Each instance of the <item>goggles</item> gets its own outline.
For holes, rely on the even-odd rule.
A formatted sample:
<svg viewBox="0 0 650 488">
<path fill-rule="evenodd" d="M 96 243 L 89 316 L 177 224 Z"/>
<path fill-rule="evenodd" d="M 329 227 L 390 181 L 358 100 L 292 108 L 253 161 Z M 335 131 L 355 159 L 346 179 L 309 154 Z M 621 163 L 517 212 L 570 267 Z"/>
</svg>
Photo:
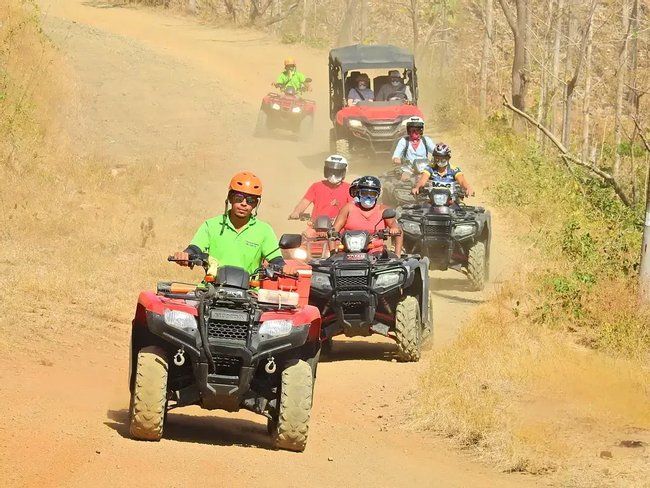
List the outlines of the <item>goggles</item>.
<svg viewBox="0 0 650 488">
<path fill-rule="evenodd" d="M 375 199 L 379 197 L 379 193 L 377 190 L 369 189 L 359 189 L 358 191 L 358 195 L 363 198 L 375 198 Z"/>
<path fill-rule="evenodd" d="M 248 206 L 255 207 L 259 202 L 259 197 L 255 196 L 238 193 L 234 193 L 230 195 L 230 200 L 232 204 L 237 204 L 241 203 L 246 202 Z"/>
</svg>

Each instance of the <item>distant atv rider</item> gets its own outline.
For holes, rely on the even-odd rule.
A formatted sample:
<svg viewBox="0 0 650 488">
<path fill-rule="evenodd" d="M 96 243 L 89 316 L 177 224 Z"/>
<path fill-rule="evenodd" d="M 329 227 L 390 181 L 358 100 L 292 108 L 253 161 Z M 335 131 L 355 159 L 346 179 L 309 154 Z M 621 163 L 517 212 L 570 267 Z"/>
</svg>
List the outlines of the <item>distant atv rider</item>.
<svg viewBox="0 0 650 488">
<path fill-rule="evenodd" d="M 376 100 L 378 101 L 401 100 L 410 102 L 412 99 L 411 89 L 405 84 L 398 70 L 390 70 L 388 73 L 389 81 L 381 86 L 376 95 Z"/>
<path fill-rule="evenodd" d="M 286 274 L 294 271 L 291 266 L 287 266 L 279 250 L 277 237 L 270 225 L 257 219 L 253 212 L 258 208 L 262 194 L 262 184 L 260 178 L 249 172 L 241 172 L 233 176 L 230 183 L 224 214 L 206 220 L 197 231 L 187 248 L 181 252 L 176 252 L 174 256 L 180 266 L 188 266 L 189 255 L 207 252 L 214 262 L 210 265 L 223 266 L 227 265 L 241 267 L 251 274 L 261 266 L 264 261 L 283 269 Z"/>
<path fill-rule="evenodd" d="M 415 174 L 422 173 L 428 166 L 428 164 L 419 164 L 416 168 L 415 163 L 416 160 L 428 160 L 433 151 L 435 145 L 432 139 L 428 136 L 424 136 L 424 120 L 419 117 L 415 116 L 409 118 L 406 124 L 406 129 L 407 135 L 401 138 L 396 145 L 392 158 L 394 165 L 401 165 L 402 175 L 401 177 L 402 181 L 407 181 Z M 403 159 L 408 162 L 402 164 Z"/>
<path fill-rule="evenodd" d="M 284 60 L 284 71 L 277 77 L 276 81 L 273 85 L 278 88 L 284 90 L 288 87 L 293 87 L 296 92 L 310 91 L 310 79 L 305 77 L 303 73 L 297 70 L 294 58 L 289 57 Z"/>
<path fill-rule="evenodd" d="M 449 186 L 450 183 L 457 182 L 462 186 L 467 196 L 474 196 L 475 192 L 470 185 L 459 167 L 450 164 L 451 154 L 451 148 L 446 144 L 440 143 L 435 146 L 433 153 L 432 165 L 422 172 L 419 180 L 411 192 L 416 195 L 429 179 L 433 182 L 433 186 Z"/>
</svg>

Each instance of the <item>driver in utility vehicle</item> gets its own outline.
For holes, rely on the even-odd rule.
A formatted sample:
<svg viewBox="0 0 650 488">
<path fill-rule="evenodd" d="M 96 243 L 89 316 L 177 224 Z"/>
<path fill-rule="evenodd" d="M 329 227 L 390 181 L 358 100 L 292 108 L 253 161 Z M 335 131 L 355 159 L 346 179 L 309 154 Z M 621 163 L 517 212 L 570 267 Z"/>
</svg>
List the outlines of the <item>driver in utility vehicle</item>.
<svg viewBox="0 0 650 488">
<path fill-rule="evenodd" d="M 400 257 L 403 244 L 403 239 L 401 228 L 396 219 L 382 219 L 382 213 L 387 207 L 377 202 L 381 192 L 381 181 L 375 176 L 364 176 L 352 182 L 349 195 L 353 197 L 353 202 L 346 204 L 338 214 L 333 224 L 333 229 L 340 234 L 346 231 L 366 231 L 372 234 L 378 230 L 389 229 L 395 245 L 395 254 Z M 382 239 L 374 239 L 371 253 L 378 253 L 383 251 L 384 243 Z"/>
<path fill-rule="evenodd" d="M 404 100 L 409 102 L 412 101 L 412 96 L 410 88 L 405 84 L 398 70 L 390 70 L 388 73 L 389 81 L 381 86 L 377 94 L 376 99 L 378 101 L 386 101 L 396 99 Z"/>
<path fill-rule="evenodd" d="M 276 234 L 268 223 L 258 220 L 256 216 L 262 193 L 262 184 L 260 179 L 250 172 L 241 172 L 234 175 L 231 180 L 223 214 L 206 220 L 197 231 L 189 245 L 183 252 L 175 252 L 174 256 L 180 266 L 188 266 L 189 254 L 208 253 L 211 261 L 210 266 L 236 266 L 244 269 L 252 275 L 265 261 L 279 268 L 286 274 L 294 274 L 296 269 L 286 264 L 279 249 Z"/>
</svg>

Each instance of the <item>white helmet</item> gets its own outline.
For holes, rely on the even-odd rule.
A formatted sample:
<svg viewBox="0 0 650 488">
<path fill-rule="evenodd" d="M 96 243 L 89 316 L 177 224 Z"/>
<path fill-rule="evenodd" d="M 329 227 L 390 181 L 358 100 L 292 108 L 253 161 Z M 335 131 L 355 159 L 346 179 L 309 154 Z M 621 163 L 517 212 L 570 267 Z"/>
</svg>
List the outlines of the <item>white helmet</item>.
<svg viewBox="0 0 650 488">
<path fill-rule="evenodd" d="M 417 128 L 421 130 L 424 130 L 424 125 L 425 123 L 423 119 L 417 116 L 413 116 L 406 120 L 406 130 L 408 134 L 408 132 L 410 128 Z"/>
<path fill-rule="evenodd" d="M 331 155 L 324 161 L 324 176 L 330 184 L 336 185 L 342 182 L 345 176 L 348 165 L 347 159 L 339 155 Z"/>
</svg>

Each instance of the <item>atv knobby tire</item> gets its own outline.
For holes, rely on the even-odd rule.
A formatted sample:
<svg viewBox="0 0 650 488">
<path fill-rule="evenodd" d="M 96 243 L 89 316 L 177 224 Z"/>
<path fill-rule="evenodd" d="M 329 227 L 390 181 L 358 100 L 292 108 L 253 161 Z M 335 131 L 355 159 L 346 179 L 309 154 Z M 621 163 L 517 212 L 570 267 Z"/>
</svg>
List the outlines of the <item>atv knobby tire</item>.
<svg viewBox="0 0 650 488">
<path fill-rule="evenodd" d="M 138 354 L 135 374 L 136 376 L 130 404 L 130 432 L 133 438 L 143 440 L 158 441 L 162 436 L 165 418 L 167 398 L 168 365 L 165 352 L 162 348 L 155 346 L 148 346 L 140 350 Z"/>
<path fill-rule="evenodd" d="M 348 140 L 344 138 L 339 138 L 341 139 L 337 139 L 335 144 L 336 150 L 336 154 L 344 157 L 347 159 L 351 158 L 350 157 L 350 145 Z"/>
<path fill-rule="evenodd" d="M 270 421 L 269 427 L 272 432 L 273 442 L 277 448 L 300 452 L 304 451 L 307 441 L 313 394 L 313 371 L 309 364 L 301 359 L 290 363 L 282 372 L 277 420 Z"/>
<path fill-rule="evenodd" d="M 408 296 L 399 302 L 396 308 L 395 330 L 396 340 L 398 348 L 398 357 L 400 361 L 409 362 L 416 362 L 420 360 L 422 332 L 422 325 L 419 304 L 416 297 Z"/>
<path fill-rule="evenodd" d="M 268 133 L 268 116 L 264 110 L 260 109 L 258 115 L 255 129 L 254 134 L 255 137 L 265 137 Z"/>
<path fill-rule="evenodd" d="M 469 250 L 467 270 L 467 274 L 472 291 L 482 291 L 485 285 L 487 271 L 486 266 L 486 250 L 484 242 L 476 242 Z"/>
</svg>

